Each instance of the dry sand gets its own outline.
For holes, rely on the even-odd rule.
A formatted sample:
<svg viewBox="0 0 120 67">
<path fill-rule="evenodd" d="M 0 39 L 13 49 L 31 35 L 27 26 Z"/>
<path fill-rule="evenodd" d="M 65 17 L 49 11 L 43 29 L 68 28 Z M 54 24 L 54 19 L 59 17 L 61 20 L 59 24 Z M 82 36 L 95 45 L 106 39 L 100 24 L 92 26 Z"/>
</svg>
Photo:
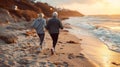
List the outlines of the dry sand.
<svg viewBox="0 0 120 67">
<path fill-rule="evenodd" d="M 49 35 L 46 30 L 45 39 L 45 43 L 44 47 L 46 47 L 39 53 L 38 54 L 37 50 L 39 43 L 39 39 L 37 35 L 36 37 L 36 33 L 32 33 L 35 32 L 28 29 L 20 29 L 22 30 L 16 29 L 12 29 L 12 32 L 17 35 L 18 38 L 17 43 L 11 44 L 7 44 L 0 40 L 0 67 L 41 67 L 47 66 L 45 67 L 95 67 L 95 65 L 88 60 L 85 55 L 80 52 L 82 51 L 81 47 L 83 39 L 79 39 L 75 36 L 71 34 L 66 30 L 61 30 L 58 42 L 56 48 L 56 54 L 52 55 L 50 50 L 52 45 L 52 41 Z"/>
<path fill-rule="evenodd" d="M 53 62 L 57 64 L 66 62 L 69 66 L 67 67 L 96 67 L 81 53 L 81 49 L 82 50 L 80 46 L 81 46 L 81 43 L 79 43 L 83 40 L 81 39 L 79 39 L 65 30 L 66 31 L 61 31 L 59 38 L 59 39 L 58 43 L 56 47 L 57 49 L 56 50 L 56 54 L 51 56 L 51 57 L 46 58 L 48 59 L 48 60 Z M 52 45 L 51 41 L 51 38 L 48 37 L 51 37 L 47 34 L 46 34 L 48 39 L 50 39 L 50 40 L 47 40 L 47 44 L 46 45 L 52 46 L 51 43 Z"/>
</svg>

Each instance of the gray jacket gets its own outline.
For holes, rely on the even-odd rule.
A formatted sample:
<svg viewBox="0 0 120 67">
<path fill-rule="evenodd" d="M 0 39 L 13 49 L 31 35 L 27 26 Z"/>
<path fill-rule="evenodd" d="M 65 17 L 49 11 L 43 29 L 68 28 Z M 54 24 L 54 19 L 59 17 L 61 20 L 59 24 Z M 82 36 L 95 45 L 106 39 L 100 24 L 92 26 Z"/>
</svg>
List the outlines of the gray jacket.
<svg viewBox="0 0 120 67">
<path fill-rule="evenodd" d="M 46 20 L 43 18 L 39 18 L 35 20 L 32 25 L 36 30 L 38 34 L 40 34 L 44 33 L 44 31 L 46 24 Z"/>
<path fill-rule="evenodd" d="M 55 33 L 59 33 L 59 30 L 60 28 L 63 29 L 63 26 L 61 22 L 58 18 L 52 17 L 54 18 L 49 19 L 46 27 L 50 34 Z"/>
</svg>

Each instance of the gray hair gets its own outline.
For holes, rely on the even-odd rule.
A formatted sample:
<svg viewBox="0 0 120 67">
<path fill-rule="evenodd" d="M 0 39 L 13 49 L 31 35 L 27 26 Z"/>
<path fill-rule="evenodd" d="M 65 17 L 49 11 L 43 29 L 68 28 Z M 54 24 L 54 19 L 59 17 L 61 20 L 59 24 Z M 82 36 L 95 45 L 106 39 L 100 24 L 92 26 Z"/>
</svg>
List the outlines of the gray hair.
<svg viewBox="0 0 120 67">
<path fill-rule="evenodd" d="M 58 15 L 58 13 L 57 12 L 53 12 L 52 16 L 55 17 L 59 16 Z"/>
<path fill-rule="evenodd" d="M 45 16 L 43 15 L 45 14 L 41 13 L 37 15 L 39 16 L 37 17 L 43 18 Z"/>
</svg>

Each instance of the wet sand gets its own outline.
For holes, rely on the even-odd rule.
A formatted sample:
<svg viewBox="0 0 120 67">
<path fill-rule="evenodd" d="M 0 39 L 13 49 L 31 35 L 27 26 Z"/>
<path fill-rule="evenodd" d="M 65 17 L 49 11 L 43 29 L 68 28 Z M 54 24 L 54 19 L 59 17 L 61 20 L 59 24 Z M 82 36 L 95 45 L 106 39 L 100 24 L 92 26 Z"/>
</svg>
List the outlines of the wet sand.
<svg viewBox="0 0 120 67">
<path fill-rule="evenodd" d="M 77 37 L 83 40 L 81 46 L 82 50 L 83 48 L 82 53 L 86 55 L 84 56 L 88 56 L 86 57 L 92 61 L 90 62 L 92 62 L 98 66 L 96 67 L 120 67 L 120 53 L 119 53 L 109 50 L 107 46 L 93 35 L 87 30 L 81 29 L 79 29 L 75 27 L 74 26 L 72 31 L 71 29 L 72 34 L 76 35 Z M 81 33 L 76 33 L 76 31 L 74 30 L 81 31 Z"/>
</svg>

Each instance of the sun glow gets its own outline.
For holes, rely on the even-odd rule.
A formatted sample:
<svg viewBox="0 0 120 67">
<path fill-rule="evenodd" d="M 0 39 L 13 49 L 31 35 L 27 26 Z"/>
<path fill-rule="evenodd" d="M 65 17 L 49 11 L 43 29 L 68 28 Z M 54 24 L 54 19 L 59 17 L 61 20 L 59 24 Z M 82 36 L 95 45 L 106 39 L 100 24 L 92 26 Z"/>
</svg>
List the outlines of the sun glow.
<svg viewBox="0 0 120 67">
<path fill-rule="evenodd" d="M 119 14 L 120 16 L 120 3 L 119 5 L 120 1 L 120 0 L 72 0 L 66 1 L 68 0 L 61 0 L 63 1 L 59 0 L 55 0 L 57 1 L 51 0 L 42 0 L 40 1 L 47 2 L 52 5 L 59 8 L 65 8 L 69 9 L 76 10 L 86 15 L 100 14 L 104 14 L 105 16 L 105 14 L 110 15 L 114 15 L 112 14 L 118 15 Z"/>
<path fill-rule="evenodd" d="M 115 6 L 119 5 L 120 1 L 120 0 L 107 0 L 107 2 Z"/>
<path fill-rule="evenodd" d="M 120 14 L 120 3 L 119 5 L 120 1 L 120 0 L 106 0 L 107 4 L 106 10 L 107 9 L 108 10 L 108 14 Z M 106 4 L 105 3 L 105 5 L 106 5 Z"/>
</svg>

